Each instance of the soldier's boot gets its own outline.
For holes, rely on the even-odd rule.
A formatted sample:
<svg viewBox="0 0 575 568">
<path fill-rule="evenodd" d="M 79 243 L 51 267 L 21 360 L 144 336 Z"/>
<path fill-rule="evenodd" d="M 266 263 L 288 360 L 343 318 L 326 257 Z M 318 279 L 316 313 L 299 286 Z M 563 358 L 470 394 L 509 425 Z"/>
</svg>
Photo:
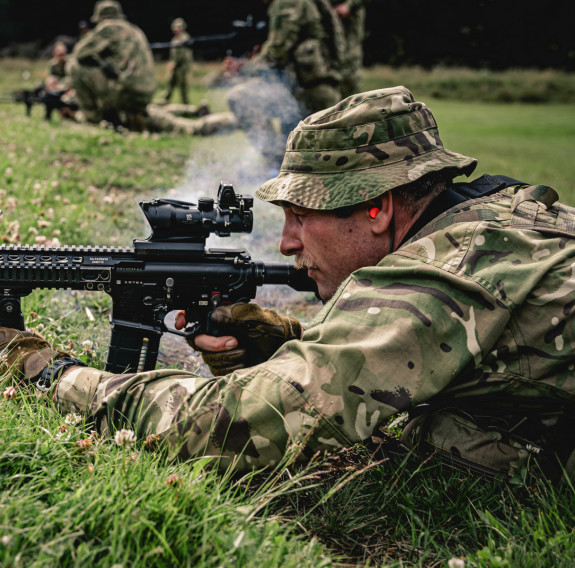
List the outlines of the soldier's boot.
<svg viewBox="0 0 575 568">
<path fill-rule="evenodd" d="M 202 117 L 210 114 L 211 112 L 208 104 L 207 101 L 203 100 L 202 102 L 201 100 L 200 106 L 197 112 L 197 117 Z"/>
<path fill-rule="evenodd" d="M 146 130 L 146 126 L 147 120 L 145 115 L 141 113 L 128 113 L 127 116 L 126 125 L 129 130 L 135 132 L 142 132 Z"/>
</svg>

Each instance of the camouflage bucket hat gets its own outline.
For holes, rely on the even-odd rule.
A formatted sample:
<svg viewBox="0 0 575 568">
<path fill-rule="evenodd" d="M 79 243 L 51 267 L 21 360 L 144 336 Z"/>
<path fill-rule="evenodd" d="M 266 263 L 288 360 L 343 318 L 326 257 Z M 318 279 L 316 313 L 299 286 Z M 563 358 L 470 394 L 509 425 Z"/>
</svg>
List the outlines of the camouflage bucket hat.
<svg viewBox="0 0 575 568">
<path fill-rule="evenodd" d="M 257 189 L 256 196 L 265 201 L 286 201 L 303 207 L 320 210 L 329 210 L 370 200 L 396 187 L 410 183 L 431 172 L 448 171 L 455 177 L 462 174 L 470 175 L 477 163 L 475 159 L 452 152 L 443 147 L 433 115 L 423 102 L 415 102 L 410 91 L 403 86 L 377 90 L 351 96 L 334 106 L 311 115 L 301 122 L 289 135 L 280 173 Z"/>
<path fill-rule="evenodd" d="M 123 18 L 125 17 L 120 3 L 115 0 L 101 0 L 95 4 L 94 12 L 90 20 L 94 23 L 97 23 L 104 19 L 109 18 Z"/>
</svg>

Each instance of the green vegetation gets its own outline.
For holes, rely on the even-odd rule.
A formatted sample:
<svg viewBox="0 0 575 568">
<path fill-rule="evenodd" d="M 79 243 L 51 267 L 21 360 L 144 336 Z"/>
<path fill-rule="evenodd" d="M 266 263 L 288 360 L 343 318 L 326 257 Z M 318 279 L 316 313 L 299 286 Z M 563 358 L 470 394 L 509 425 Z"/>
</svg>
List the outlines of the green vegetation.
<svg viewBox="0 0 575 568">
<path fill-rule="evenodd" d="M 572 566 L 575 549 L 575 491 L 572 485 L 555 490 L 542 482 L 520 487 L 444 469 L 433 460 L 423 464 L 403 454 L 391 439 L 378 448 L 354 448 L 328 459 L 319 458 L 306 468 L 295 466 L 290 456 L 272 472 L 257 472 L 241 477 L 214 474 L 202 458 L 182 464 L 151 440 L 122 445 L 92 433 L 92 425 L 72 415 L 63 418 L 50 401 L 40 401 L 22 385 L 10 392 L 11 377 L 0 374 L 0 482 L 0 567 L 103 566 L 143 567 L 148 566 L 446 566 L 453 558 L 468 567 L 510 567 Z M 125 134 L 55 119 L 49 125 L 38 108 L 27 118 L 21 105 L 0 105 L 0 238 L 4 243 L 103 244 L 125 246 L 148 233 L 137 200 L 161 195 L 190 200 L 199 194 L 215 194 L 219 180 L 234 183 L 240 192 L 251 193 L 267 174 L 240 132 L 200 140 L 163 134 L 145 135 Z M 553 185 L 567 203 L 575 204 L 575 166 L 570 158 L 575 149 L 575 109 L 564 102 L 517 104 L 430 98 L 436 83 L 435 73 L 410 72 L 376 68 L 365 71 L 366 89 L 403 83 L 434 110 L 447 147 L 480 159 L 478 173 L 503 173 L 526 181 Z M 42 331 L 50 340 L 96 366 L 103 365 L 107 349 L 109 300 L 105 295 L 39 291 L 24 300 L 26 323 Z M 257 205 L 254 235 L 224 240 L 217 246 L 245 246 L 255 258 L 274 256 L 282 220 L 274 207 Z M 263 292 L 261 302 L 304 318 L 315 311 L 318 304 L 306 298 L 272 291 Z M 42 77 L 42 64 L 0 60 L 0 87 L 4 93 L 22 86 L 22 71 L 29 70 L 34 80 Z M 204 370 L 185 345 L 166 342 L 160 364 Z M 225 92 L 205 89 L 203 80 L 215 67 L 196 66 L 194 102 L 207 98 L 214 110 L 224 109 Z M 452 72 L 457 86 L 461 71 Z"/>
<path fill-rule="evenodd" d="M 463 68 L 455 68 L 436 67 L 430 71 L 415 67 L 404 67 L 394 68 L 386 66 L 374 66 L 365 74 L 364 85 L 365 90 L 377 88 L 380 81 L 387 85 L 405 84 L 419 99 L 427 100 L 431 97 L 435 99 L 497 103 L 575 103 L 575 75 L 571 73 L 546 70 L 513 69 L 504 71 L 474 70 Z"/>
</svg>

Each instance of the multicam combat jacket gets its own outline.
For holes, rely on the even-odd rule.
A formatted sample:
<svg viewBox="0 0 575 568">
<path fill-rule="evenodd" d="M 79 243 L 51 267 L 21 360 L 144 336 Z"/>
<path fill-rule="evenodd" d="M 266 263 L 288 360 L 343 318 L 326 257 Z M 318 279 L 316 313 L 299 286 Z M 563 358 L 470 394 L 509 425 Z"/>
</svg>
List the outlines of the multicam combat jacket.
<svg viewBox="0 0 575 568">
<path fill-rule="evenodd" d="M 141 438 L 153 433 L 169 440 L 183 457 L 198 455 L 239 456 L 237 467 L 243 469 L 278 462 L 290 444 L 299 441 L 304 455 L 364 441 L 393 415 L 430 401 L 448 401 L 469 407 L 476 403 L 495 409 L 498 404 L 573 401 L 575 393 L 575 321 L 572 317 L 575 300 L 575 211 L 558 203 L 556 191 L 543 186 L 520 186 L 459 204 L 428 223 L 409 241 L 376 265 L 355 271 L 307 327 L 302 340 L 290 341 L 266 363 L 219 378 L 203 378 L 178 370 L 161 370 L 130 375 L 113 375 L 89 368 L 75 369 L 58 383 L 55 397 L 64 412 L 90 410 L 100 429 L 131 426 Z"/>
<path fill-rule="evenodd" d="M 293 72 L 300 86 L 304 87 L 322 81 L 330 81 L 337 83 L 340 79 L 338 58 L 342 57 L 345 49 L 343 30 L 340 24 L 332 13 L 326 0 L 273 0 L 268 10 L 269 24 L 269 35 L 262 47 L 261 53 L 256 57 L 255 62 L 264 61 L 274 67 L 287 68 Z M 330 13 L 329 30 L 326 26 L 318 6 L 324 8 L 323 12 Z"/>
<path fill-rule="evenodd" d="M 350 11 L 349 17 L 341 19 L 345 40 L 345 55 L 341 65 L 342 81 L 340 88 L 342 92 L 342 97 L 346 97 L 361 91 L 360 86 L 360 73 L 363 63 L 363 44 L 365 33 L 365 28 L 366 12 L 365 5 L 368 0 L 348 0 L 344 2 L 348 7 Z M 343 3 L 342 0 L 330 0 L 331 5 L 335 7 L 339 4 Z"/>
<path fill-rule="evenodd" d="M 77 61 L 81 66 L 102 68 L 105 64 L 115 75 L 118 86 L 128 91 L 147 96 L 151 99 L 156 87 L 153 59 L 148 40 L 141 29 L 122 18 L 107 18 L 100 21 L 94 29 L 77 43 L 73 50 L 72 59 Z"/>
</svg>

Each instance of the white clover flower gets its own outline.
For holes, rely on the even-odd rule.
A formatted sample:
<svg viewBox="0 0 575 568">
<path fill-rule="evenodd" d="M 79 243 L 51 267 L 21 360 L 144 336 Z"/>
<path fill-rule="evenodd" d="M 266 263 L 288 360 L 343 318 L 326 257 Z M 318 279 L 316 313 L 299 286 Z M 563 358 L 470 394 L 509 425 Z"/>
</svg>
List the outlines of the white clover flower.
<svg viewBox="0 0 575 568">
<path fill-rule="evenodd" d="M 7 388 L 6 389 L 3 394 L 5 399 L 15 399 L 17 395 L 17 391 L 15 387 L 11 386 Z"/>
<path fill-rule="evenodd" d="M 134 444 L 136 440 L 135 435 L 133 431 L 128 429 L 122 429 L 117 431 L 115 435 L 114 440 L 117 445 L 121 447 L 129 447 Z"/>
<path fill-rule="evenodd" d="M 82 420 L 82 416 L 78 414 L 74 413 L 70 413 L 65 416 L 64 420 L 65 424 L 71 425 L 75 425 L 81 422 Z"/>
<path fill-rule="evenodd" d="M 448 562 L 448 568 L 465 568 L 465 560 L 460 558 L 452 557 Z"/>
<path fill-rule="evenodd" d="M 6 167 L 4 173 L 6 177 L 11 177 L 13 174 L 13 169 L 10 167 Z"/>
<path fill-rule="evenodd" d="M 66 441 L 70 440 L 71 436 L 72 435 L 68 432 L 59 430 L 55 435 L 54 438 L 58 440 L 65 441 Z"/>
<path fill-rule="evenodd" d="M 88 339 L 82 342 L 82 346 L 86 348 L 90 348 L 93 347 L 93 341 Z"/>
</svg>

